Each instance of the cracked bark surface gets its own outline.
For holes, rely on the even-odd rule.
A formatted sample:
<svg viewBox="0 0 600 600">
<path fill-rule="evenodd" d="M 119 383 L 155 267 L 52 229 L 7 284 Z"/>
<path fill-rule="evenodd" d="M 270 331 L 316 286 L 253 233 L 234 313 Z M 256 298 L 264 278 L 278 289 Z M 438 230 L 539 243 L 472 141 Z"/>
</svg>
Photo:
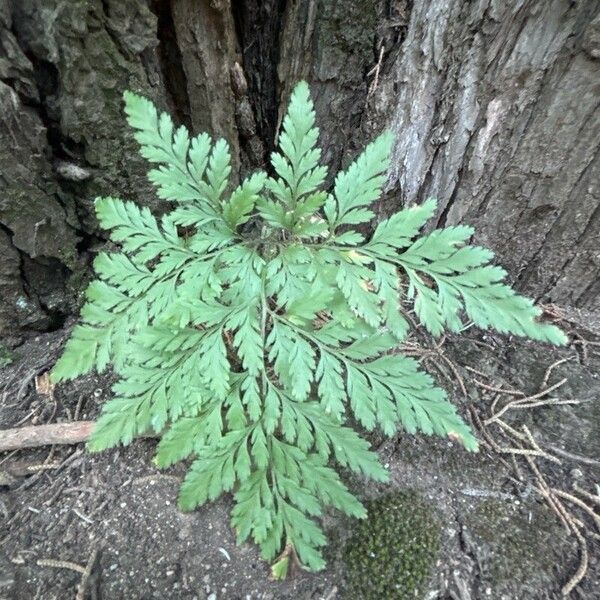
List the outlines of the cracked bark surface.
<svg viewBox="0 0 600 600">
<path fill-rule="evenodd" d="M 165 106 L 157 57 L 156 19 L 143 2 L 121 3 L 113 0 L 65 3 L 58 0 L 12 2 L 0 0 L 0 101 L 3 108 L 0 119 L 0 222 L 4 234 L 3 243 L 11 248 L 0 257 L 1 272 L 9 274 L 0 279 L 0 331 L 56 328 L 73 308 L 73 302 L 87 267 L 88 249 L 95 241 L 96 226 L 90 215 L 94 196 L 120 189 L 125 196 L 151 197 L 142 162 L 135 157 L 133 144 L 115 124 L 120 120 L 120 97 L 123 87 L 139 88 Z"/>
<path fill-rule="evenodd" d="M 600 5 L 594 0 L 537 2 L 528 0 L 462 2 L 458 0 L 271 0 L 258 3 L 252 0 L 72 0 L 0 0 L 0 246 L 0 331 L 56 328 L 73 310 L 88 269 L 90 253 L 103 241 L 90 211 L 95 195 L 114 193 L 159 208 L 122 117 L 121 94 L 126 87 L 145 94 L 196 132 L 206 130 L 229 141 L 240 173 L 264 164 L 291 87 L 300 77 L 309 80 L 315 99 L 326 163 L 334 170 L 347 164 L 358 149 L 384 127 L 393 129 L 396 139 L 386 198 L 379 206 L 379 214 L 435 196 L 439 201 L 438 224 L 468 222 L 477 227 L 476 241 L 494 249 L 519 289 L 539 299 L 589 310 L 600 309 L 599 192 Z"/>
<path fill-rule="evenodd" d="M 404 48 L 413 50 L 398 53 L 376 100 L 385 100 L 386 123 L 398 133 L 390 184 L 398 186 L 403 203 L 413 203 L 431 194 L 439 199 L 440 223 L 471 222 L 477 229 L 477 241 L 494 248 L 520 289 L 536 298 L 589 308 L 600 308 L 599 200 L 598 153 L 600 138 L 599 98 L 600 6 L 595 2 L 572 3 L 555 0 L 551 2 L 478 2 L 470 6 L 460 2 L 414 4 Z"/>
</svg>

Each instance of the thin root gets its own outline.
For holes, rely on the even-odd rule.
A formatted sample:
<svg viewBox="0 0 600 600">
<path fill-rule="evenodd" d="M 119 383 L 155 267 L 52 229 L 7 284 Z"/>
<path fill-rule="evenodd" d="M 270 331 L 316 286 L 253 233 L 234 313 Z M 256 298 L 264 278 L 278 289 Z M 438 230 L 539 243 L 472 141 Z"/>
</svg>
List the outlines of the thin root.
<svg viewBox="0 0 600 600">
<path fill-rule="evenodd" d="M 83 574 L 85 573 L 85 568 L 78 564 L 70 561 L 66 561 L 50 559 L 37 559 L 37 566 L 43 566 L 57 568 L 67 569 Z"/>
</svg>

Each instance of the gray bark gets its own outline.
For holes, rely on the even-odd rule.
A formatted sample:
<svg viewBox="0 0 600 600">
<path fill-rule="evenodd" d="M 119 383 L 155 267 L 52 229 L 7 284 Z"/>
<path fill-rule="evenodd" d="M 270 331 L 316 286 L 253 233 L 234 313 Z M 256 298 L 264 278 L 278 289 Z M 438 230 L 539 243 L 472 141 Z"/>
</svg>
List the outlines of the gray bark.
<svg viewBox="0 0 600 600">
<path fill-rule="evenodd" d="M 590 308 L 600 308 L 599 197 L 599 51 L 600 5 L 596 2 L 479 2 L 474 5 L 454 1 L 427 8 L 415 6 L 404 45 L 420 52 L 400 53 L 381 97 L 393 98 L 386 121 L 398 135 L 391 181 L 399 186 L 403 202 L 413 203 L 430 194 L 439 198 L 440 223 L 471 222 L 477 229 L 477 241 L 494 249 L 521 290 L 538 298 Z M 405 81 L 420 82 L 404 86 Z"/>
<path fill-rule="evenodd" d="M 288 89 L 299 76 L 308 78 L 317 97 L 317 111 L 325 125 L 326 157 L 331 164 L 353 152 L 379 129 L 387 126 L 397 135 L 388 185 L 389 203 L 380 207 L 383 213 L 433 197 L 438 198 L 438 225 L 467 222 L 477 227 L 475 241 L 493 248 L 518 288 L 538 299 L 591 309 L 600 308 L 599 194 L 600 98 L 600 4 L 594 0 L 578 2 L 562 0 L 477 1 L 448 0 L 382 3 L 376 10 L 371 3 L 327 2 L 294 3 L 286 29 L 281 75 Z M 381 47 L 384 51 L 376 83 L 375 73 L 365 76 L 377 62 Z"/>
<path fill-rule="evenodd" d="M 127 0 L 0 0 L 0 279 L 0 331 L 56 328 L 74 309 L 93 252 L 104 240 L 94 221 L 91 208 L 94 196 L 111 193 L 159 207 L 122 116 L 121 93 L 128 88 L 145 94 L 196 132 L 206 130 L 229 141 L 240 173 L 265 164 L 290 89 L 300 77 L 308 80 L 314 95 L 325 159 L 333 172 L 348 163 L 353 155 L 382 128 L 392 128 L 396 138 L 386 197 L 378 207 L 380 215 L 435 195 L 439 202 L 437 225 L 467 222 L 477 227 L 475 241 L 493 248 L 517 287 L 537 299 L 587 309 L 600 309 L 598 149 L 600 145 L 600 6 L 596 0 L 509 0 L 414 0 L 235 0 Z"/>
</svg>

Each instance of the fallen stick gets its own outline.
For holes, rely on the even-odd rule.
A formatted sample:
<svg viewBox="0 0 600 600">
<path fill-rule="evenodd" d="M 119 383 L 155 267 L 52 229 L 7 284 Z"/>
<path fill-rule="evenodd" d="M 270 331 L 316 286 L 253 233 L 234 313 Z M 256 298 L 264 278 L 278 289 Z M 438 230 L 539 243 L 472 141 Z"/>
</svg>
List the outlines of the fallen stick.
<svg viewBox="0 0 600 600">
<path fill-rule="evenodd" d="M 0 430 L 0 453 L 9 451 L 53 445 L 72 445 L 87 441 L 95 425 L 95 421 L 75 421 L 70 422 L 30 426 L 4 430 Z M 136 434 L 136 438 L 158 438 L 161 434 L 151 431 Z"/>
<path fill-rule="evenodd" d="M 78 421 L 76 422 L 61 423 L 22 427 L 5 430 L 0 430 L 0 452 L 3 452 L 27 448 L 31 448 L 57 444 L 68 445 L 84 442 L 88 439 L 94 426 L 95 421 Z"/>
</svg>

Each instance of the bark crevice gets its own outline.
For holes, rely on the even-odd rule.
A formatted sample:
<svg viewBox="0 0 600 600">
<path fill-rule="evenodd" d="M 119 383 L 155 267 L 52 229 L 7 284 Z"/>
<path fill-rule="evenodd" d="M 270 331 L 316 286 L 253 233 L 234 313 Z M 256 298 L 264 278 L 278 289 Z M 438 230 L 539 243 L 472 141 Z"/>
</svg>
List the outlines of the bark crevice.
<svg viewBox="0 0 600 600">
<path fill-rule="evenodd" d="M 191 129 L 192 125 L 190 102 L 188 94 L 188 85 L 181 51 L 173 18 L 172 0 L 152 0 L 151 9 L 157 18 L 157 36 L 158 40 L 157 53 L 163 79 L 171 111 L 180 123 Z"/>
<path fill-rule="evenodd" d="M 247 81 L 247 97 L 253 111 L 257 134 L 268 154 L 274 149 L 280 102 L 280 89 L 277 70 L 279 66 L 281 35 L 287 0 L 232 0 L 232 11 L 236 34 L 242 58 L 242 65 Z"/>
</svg>

